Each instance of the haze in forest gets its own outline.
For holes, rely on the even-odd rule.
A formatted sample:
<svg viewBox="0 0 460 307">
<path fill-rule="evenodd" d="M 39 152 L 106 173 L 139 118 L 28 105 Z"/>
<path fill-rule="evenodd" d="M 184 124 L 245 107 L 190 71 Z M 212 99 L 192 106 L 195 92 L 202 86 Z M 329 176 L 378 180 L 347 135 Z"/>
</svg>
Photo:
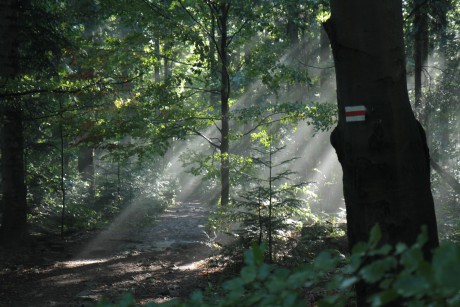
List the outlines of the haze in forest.
<svg viewBox="0 0 460 307">
<path fill-rule="evenodd" d="M 22 147 L 15 148 L 4 142 L 1 156 L 10 159 L 3 173 L 4 217 L 13 214 L 2 225 L 15 233 L 29 225 L 65 235 L 82 229 L 136 227 L 152 222 L 157 211 L 186 202 L 200 202 L 229 215 L 210 217 L 214 224 L 242 223 L 231 214 L 242 211 L 252 214 L 256 207 L 247 207 L 251 201 L 275 208 L 283 208 L 275 214 L 281 220 L 292 218 L 304 226 L 317 222 L 318 216 L 345 223 L 345 207 L 342 182 L 342 170 L 335 151 L 330 144 L 330 134 L 338 120 L 334 63 L 329 41 L 322 25 L 330 16 L 328 3 L 309 1 L 288 1 L 260 3 L 176 1 L 88 1 L 51 2 L 33 2 L 23 13 L 28 21 L 15 33 L 2 33 L 11 48 L 18 46 L 21 55 L 8 67 L 16 77 L 5 75 L 1 94 L 4 101 L 18 99 L 2 108 L 8 122 L 15 122 L 16 126 L 3 125 L 4 140 L 24 140 Z M 441 171 L 432 171 L 432 187 L 440 232 L 446 238 L 456 234 L 458 229 L 455 205 L 458 200 L 458 115 L 458 60 L 457 31 L 458 2 L 436 5 L 419 14 L 412 13 L 411 4 L 404 3 L 403 10 L 408 90 L 414 112 L 425 129 L 432 160 L 441 166 Z M 293 203 L 283 203 L 288 196 L 274 197 L 278 193 L 292 193 Z M 18 210 L 7 210 L 9 202 L 14 203 Z M 10 197 L 12 187 L 21 192 Z M 16 177 L 14 169 L 25 169 Z"/>
</svg>

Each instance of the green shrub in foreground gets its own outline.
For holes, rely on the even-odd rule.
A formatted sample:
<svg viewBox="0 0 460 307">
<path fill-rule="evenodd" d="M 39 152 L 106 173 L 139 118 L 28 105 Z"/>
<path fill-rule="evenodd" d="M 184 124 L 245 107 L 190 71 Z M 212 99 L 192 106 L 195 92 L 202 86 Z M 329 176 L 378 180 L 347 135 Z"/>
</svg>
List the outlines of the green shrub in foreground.
<svg viewBox="0 0 460 307">
<path fill-rule="evenodd" d="M 317 302 L 318 306 L 345 306 L 351 299 L 353 287 L 358 281 L 379 286 L 380 291 L 368 298 L 369 306 L 384 306 L 396 301 L 403 301 L 406 306 L 460 306 L 460 246 L 452 243 L 444 243 L 434 251 L 431 263 L 424 259 L 422 248 L 427 239 L 426 232 L 422 232 L 415 244 L 409 247 L 401 243 L 393 247 L 389 245 L 378 246 L 381 235 L 380 229 L 377 225 L 372 231 L 369 242 L 357 244 L 354 248 L 351 257 L 345 261 L 329 252 L 323 252 L 311 262 L 290 270 L 273 265 L 269 265 L 263 262 L 264 248 L 256 246 L 245 253 L 245 264 L 238 277 L 223 283 L 225 294 L 218 298 L 210 298 L 196 291 L 187 302 L 173 301 L 161 304 L 150 303 L 145 306 L 179 306 L 183 307 L 206 306 L 239 306 L 306 306 L 306 300 L 301 293 L 307 293 L 309 289 L 318 288 L 324 289 L 324 296 Z M 122 307 L 135 306 L 133 297 L 128 295 L 119 303 L 115 305 L 100 303 L 99 307 L 115 306 Z"/>
</svg>

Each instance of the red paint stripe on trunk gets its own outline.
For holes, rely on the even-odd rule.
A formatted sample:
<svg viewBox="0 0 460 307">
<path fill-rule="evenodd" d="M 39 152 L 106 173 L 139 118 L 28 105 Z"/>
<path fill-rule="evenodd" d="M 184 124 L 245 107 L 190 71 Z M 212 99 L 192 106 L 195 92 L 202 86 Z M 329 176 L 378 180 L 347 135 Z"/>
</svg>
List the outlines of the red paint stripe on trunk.
<svg viewBox="0 0 460 307">
<path fill-rule="evenodd" d="M 354 111 L 346 112 L 345 115 L 348 116 L 361 116 L 365 115 L 365 111 L 364 110 L 362 111 Z"/>
</svg>

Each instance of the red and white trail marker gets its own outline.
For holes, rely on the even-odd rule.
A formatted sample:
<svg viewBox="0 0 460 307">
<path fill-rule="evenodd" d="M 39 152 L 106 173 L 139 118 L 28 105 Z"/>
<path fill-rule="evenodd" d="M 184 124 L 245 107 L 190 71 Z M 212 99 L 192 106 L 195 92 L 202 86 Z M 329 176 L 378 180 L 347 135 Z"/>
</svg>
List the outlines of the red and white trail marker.
<svg viewBox="0 0 460 307">
<path fill-rule="evenodd" d="M 350 122 L 365 121 L 366 110 L 366 106 L 360 105 L 362 106 L 346 106 L 345 108 L 345 112 L 346 122 Z"/>
</svg>

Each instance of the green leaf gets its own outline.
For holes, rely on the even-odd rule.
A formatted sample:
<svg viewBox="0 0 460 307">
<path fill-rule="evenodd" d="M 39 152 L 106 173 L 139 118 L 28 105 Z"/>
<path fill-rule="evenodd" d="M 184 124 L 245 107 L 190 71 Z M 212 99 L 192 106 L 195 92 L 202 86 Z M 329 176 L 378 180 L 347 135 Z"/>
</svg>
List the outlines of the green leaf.
<svg viewBox="0 0 460 307">
<path fill-rule="evenodd" d="M 373 226 L 370 233 L 369 242 L 369 247 L 371 248 L 375 248 L 381 239 L 382 235 L 380 226 L 378 225 L 380 224 L 377 224 Z"/>
<path fill-rule="evenodd" d="M 346 273 L 351 274 L 356 272 L 361 266 L 363 261 L 362 260 L 362 255 L 365 255 L 360 253 L 355 254 L 353 252 L 349 260 L 349 264 L 343 268 L 343 271 Z"/>
<path fill-rule="evenodd" d="M 370 300 L 371 306 L 383 306 L 390 303 L 394 301 L 398 298 L 398 295 L 396 291 L 392 289 L 391 289 L 384 291 L 372 296 Z"/>
<path fill-rule="evenodd" d="M 260 246 L 256 244 L 253 244 L 252 249 L 254 256 L 254 258 L 255 264 L 260 265 L 262 264 L 264 260 L 264 256 L 266 249 L 266 248 L 265 244 L 260 245 Z"/>
<path fill-rule="evenodd" d="M 334 268 L 338 262 L 338 259 L 333 257 L 332 256 L 329 252 L 321 252 L 314 260 L 313 264 L 315 269 L 324 271 L 326 270 L 330 270 Z"/>
<path fill-rule="evenodd" d="M 287 280 L 287 285 L 291 288 L 301 288 L 308 279 L 310 277 L 306 275 L 305 272 L 301 271 L 299 272 L 295 272 L 290 275 Z"/>
<path fill-rule="evenodd" d="M 282 306 L 286 307 L 293 306 L 294 306 L 297 300 L 298 294 L 292 291 L 290 292 L 289 292 L 283 301 Z"/>
<path fill-rule="evenodd" d="M 368 248 L 368 244 L 363 242 L 358 242 L 358 243 L 354 245 L 352 249 L 352 253 L 353 255 L 362 254 L 366 252 L 367 252 Z"/>
<path fill-rule="evenodd" d="M 407 250 L 407 245 L 403 243 L 398 243 L 396 246 L 395 250 L 395 254 L 397 255 L 401 254 Z"/>
<path fill-rule="evenodd" d="M 194 291 L 191 297 L 191 300 L 194 302 L 202 302 L 203 300 L 203 293 L 200 291 Z"/>
<path fill-rule="evenodd" d="M 396 259 L 392 258 L 393 257 L 390 257 L 379 260 L 373 262 L 361 269 L 359 273 L 365 281 L 371 283 L 375 283 L 381 280 L 388 271 L 396 267 L 397 263 Z"/>
<path fill-rule="evenodd" d="M 243 267 L 240 274 L 243 281 L 247 284 L 252 282 L 256 279 L 257 275 L 257 268 L 253 266 L 245 266 L 247 267 Z"/>
<path fill-rule="evenodd" d="M 417 248 L 411 248 L 402 254 L 400 262 L 405 268 L 407 270 L 411 272 L 416 270 L 420 267 L 421 267 L 424 262 L 424 259 L 423 254 L 421 250 Z"/>
<path fill-rule="evenodd" d="M 414 247 L 421 248 L 428 242 L 428 231 L 426 226 L 425 224 L 422 228 L 421 232 L 418 236 L 415 244 Z"/>
<path fill-rule="evenodd" d="M 351 276 L 353 277 L 346 278 L 342 281 L 339 287 L 342 289 L 344 289 L 348 288 L 352 286 L 359 281 L 359 278 L 355 276 Z"/>
<path fill-rule="evenodd" d="M 460 289 L 460 246 L 458 245 L 445 243 L 438 247 L 434 253 L 432 265 L 434 272 L 434 278 L 436 283 L 443 292 L 452 292 L 454 293 Z"/>
<path fill-rule="evenodd" d="M 285 289 L 286 285 L 286 283 L 281 279 L 273 278 L 275 279 L 271 279 L 268 283 L 267 281 L 266 286 L 270 293 L 278 293 Z"/>
<path fill-rule="evenodd" d="M 385 256 L 389 254 L 393 249 L 391 245 L 386 244 L 386 245 L 381 246 L 380 248 L 371 250 L 369 253 L 370 256 Z"/>
<path fill-rule="evenodd" d="M 346 302 L 346 300 L 343 296 L 339 294 L 335 294 L 324 298 L 319 301 L 318 304 L 319 307 L 332 307 L 345 306 Z"/>
<path fill-rule="evenodd" d="M 426 302 L 418 301 L 411 301 L 407 303 L 407 307 L 425 307 L 427 306 Z M 431 306 L 446 306 L 443 303 L 439 302 L 437 303 L 440 305 L 428 305 Z M 450 306 L 452 306 L 451 304 Z"/>
<path fill-rule="evenodd" d="M 430 289 L 430 285 L 428 281 L 421 276 L 407 275 L 400 275 L 394 283 L 394 287 L 399 294 L 405 297 L 408 297 L 420 295 L 422 296 L 424 293 Z"/>
<path fill-rule="evenodd" d="M 255 265 L 254 254 L 254 250 L 252 249 L 253 250 L 248 250 L 244 252 L 244 261 L 245 265 L 249 266 L 253 266 Z"/>
<path fill-rule="evenodd" d="M 244 287 L 245 284 L 241 278 L 234 278 L 234 279 L 227 281 L 223 284 L 223 288 L 228 291 L 228 297 L 229 299 L 233 299 L 241 297 L 244 293 L 245 290 Z"/>
<path fill-rule="evenodd" d="M 255 306 L 259 305 L 260 301 L 264 299 L 265 296 L 266 298 L 266 293 L 260 292 L 252 292 L 250 296 L 246 299 L 245 298 L 244 305 L 247 306 Z"/>
<path fill-rule="evenodd" d="M 270 265 L 263 263 L 265 264 L 262 264 L 258 271 L 258 276 L 257 276 L 259 280 L 263 281 L 264 280 L 270 275 L 271 269 Z"/>
</svg>

